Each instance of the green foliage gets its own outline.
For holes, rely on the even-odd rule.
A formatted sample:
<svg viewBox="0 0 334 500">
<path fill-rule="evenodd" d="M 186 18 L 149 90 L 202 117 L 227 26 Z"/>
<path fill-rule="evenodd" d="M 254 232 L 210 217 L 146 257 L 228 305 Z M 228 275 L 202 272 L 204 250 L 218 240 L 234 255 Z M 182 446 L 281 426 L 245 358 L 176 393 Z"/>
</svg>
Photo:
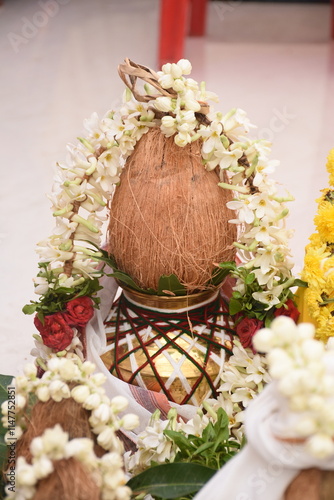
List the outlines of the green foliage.
<svg viewBox="0 0 334 500">
<path fill-rule="evenodd" d="M 154 499 L 161 500 L 191 498 L 198 492 L 217 470 L 221 468 L 225 463 L 237 453 L 241 445 L 230 438 L 228 416 L 221 407 L 214 416 L 214 421 L 210 421 L 203 431 L 201 436 L 193 435 L 186 435 L 183 431 L 165 430 L 164 434 L 177 446 L 178 451 L 172 463 L 160 464 L 154 464 L 143 472 L 132 478 L 128 483 L 135 495 L 142 494 L 151 494 Z"/>
<path fill-rule="evenodd" d="M 177 296 L 187 295 L 186 294 L 186 288 L 182 285 L 174 273 L 169 275 L 163 275 L 159 278 L 157 294 L 160 295 L 169 295 L 169 294 L 165 292 L 168 291 L 172 293 Z"/>
<path fill-rule="evenodd" d="M 52 283 L 53 286 L 48 288 L 47 292 L 43 295 L 41 297 L 39 301 L 31 301 L 23 307 L 23 313 L 30 315 L 36 313 L 42 322 L 45 315 L 52 314 L 64 310 L 67 302 L 76 298 L 84 296 L 88 296 L 92 298 L 95 307 L 98 307 L 100 299 L 94 295 L 103 287 L 100 286 L 98 277 L 84 279 L 83 282 L 71 288 L 67 288 L 61 285 L 56 275 L 51 271 L 48 268 L 49 263 L 40 263 L 39 266 L 41 270 L 37 275 L 46 279 L 48 283 Z"/>
<path fill-rule="evenodd" d="M 201 436 L 191 435 L 185 435 L 184 433 L 171 430 L 165 430 L 164 434 L 176 444 L 179 449 L 173 462 L 184 462 L 197 463 L 216 470 L 220 469 L 230 458 L 235 455 L 240 448 L 240 444 L 230 439 L 228 424 L 229 422 L 226 412 L 221 407 L 217 412 L 217 419 L 215 423 L 210 421 L 204 430 Z"/>
<path fill-rule="evenodd" d="M 225 262 L 224 265 L 219 265 L 213 273 L 211 278 L 208 283 L 208 285 L 211 285 L 216 287 L 220 285 L 229 273 L 230 271 L 230 267 L 235 263 L 231 262 Z"/>
<path fill-rule="evenodd" d="M 130 479 L 127 484 L 132 490 L 135 495 L 150 494 L 153 498 L 166 500 L 173 499 L 178 499 L 186 496 L 190 498 L 203 487 L 206 482 L 213 476 L 216 470 L 194 463 L 166 463 L 168 464 L 157 465 L 152 467 Z"/>
<path fill-rule="evenodd" d="M 114 273 L 108 275 L 118 280 L 131 288 L 144 294 L 164 296 L 181 296 L 186 295 L 187 291 L 185 286 L 181 284 L 179 280 L 175 274 L 166 275 L 162 275 L 159 280 L 157 290 L 151 289 L 144 289 L 138 286 L 132 278 L 126 273 L 118 269 L 115 259 L 104 250 L 98 249 L 102 256 L 94 257 L 110 266 Z M 224 268 L 218 267 L 214 272 L 211 278 L 207 284 L 208 287 L 213 286 L 218 286 L 229 273 L 228 267 Z"/>
<path fill-rule="evenodd" d="M 228 271 L 232 277 L 239 278 L 244 284 L 244 290 L 242 294 L 240 291 L 233 291 L 229 304 L 229 311 L 232 316 L 242 312 L 244 317 L 255 318 L 264 322 L 268 326 L 273 319 L 275 310 L 283 306 L 289 298 L 293 299 L 294 295 L 290 289 L 294 287 L 307 287 L 307 283 L 299 279 L 281 277 L 277 282 L 277 285 L 282 285 L 283 289 L 279 298 L 280 302 L 268 310 L 266 304 L 254 299 L 253 292 L 262 292 L 266 289 L 260 285 L 257 280 L 254 272 L 255 268 L 249 268 L 245 266 L 237 266 L 235 262 L 219 263 L 220 268 Z"/>
</svg>

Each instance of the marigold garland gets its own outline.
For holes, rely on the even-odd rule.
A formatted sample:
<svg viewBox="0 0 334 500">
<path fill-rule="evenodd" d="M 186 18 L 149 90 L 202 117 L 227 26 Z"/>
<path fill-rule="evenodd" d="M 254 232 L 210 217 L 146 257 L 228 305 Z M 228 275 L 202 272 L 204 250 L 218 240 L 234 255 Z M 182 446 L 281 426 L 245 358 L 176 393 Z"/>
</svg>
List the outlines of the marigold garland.
<svg viewBox="0 0 334 500">
<path fill-rule="evenodd" d="M 316 327 L 316 336 L 325 341 L 334 334 L 334 236 L 334 148 L 329 153 L 326 167 L 329 174 L 329 179 L 330 189 L 322 189 L 322 196 L 316 200 L 318 204 L 318 210 L 314 220 L 317 232 L 311 235 L 310 242 L 306 247 L 302 279 L 308 283 L 308 287 L 305 291 L 305 300 L 311 317 L 315 323 Z"/>
</svg>

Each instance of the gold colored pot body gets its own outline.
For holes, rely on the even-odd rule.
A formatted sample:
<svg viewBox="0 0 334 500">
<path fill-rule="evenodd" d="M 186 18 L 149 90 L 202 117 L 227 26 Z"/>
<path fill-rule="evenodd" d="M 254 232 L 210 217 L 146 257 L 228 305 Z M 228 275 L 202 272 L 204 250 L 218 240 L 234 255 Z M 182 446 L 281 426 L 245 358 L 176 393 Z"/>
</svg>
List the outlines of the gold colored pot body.
<svg viewBox="0 0 334 500">
<path fill-rule="evenodd" d="M 175 326 L 166 333 L 163 328 L 168 322 L 168 312 L 175 317 L 175 312 L 186 310 L 189 315 L 189 329 L 191 330 L 191 311 L 199 307 L 204 303 L 208 303 L 217 300 L 218 291 L 210 291 L 183 297 L 172 297 L 148 296 L 126 288 L 124 294 L 130 305 L 130 318 L 133 313 L 131 309 L 131 303 L 138 305 L 147 313 L 154 311 L 156 319 L 159 310 L 164 312 L 160 321 L 150 322 L 150 326 L 138 331 L 131 329 L 131 325 L 128 321 L 124 321 L 124 315 L 119 309 L 118 303 L 114 306 L 106 322 L 107 342 L 110 348 L 101 358 L 111 373 L 124 381 L 152 391 L 165 393 L 169 400 L 180 404 L 189 403 L 200 405 L 204 399 L 214 395 L 216 389 L 220 384 L 220 375 L 222 371 L 225 357 L 225 350 L 220 346 L 229 341 L 225 339 L 224 323 L 225 317 L 215 316 L 215 323 L 222 326 L 214 328 L 214 333 L 208 329 L 203 316 L 203 324 L 196 324 L 189 334 L 183 332 Z"/>
</svg>

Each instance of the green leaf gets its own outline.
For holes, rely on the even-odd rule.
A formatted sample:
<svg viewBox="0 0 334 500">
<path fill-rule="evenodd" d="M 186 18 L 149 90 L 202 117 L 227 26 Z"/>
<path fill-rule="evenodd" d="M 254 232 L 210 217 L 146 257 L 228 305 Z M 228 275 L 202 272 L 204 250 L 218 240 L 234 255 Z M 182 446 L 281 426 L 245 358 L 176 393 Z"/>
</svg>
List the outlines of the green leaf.
<svg viewBox="0 0 334 500">
<path fill-rule="evenodd" d="M 204 443 L 195 450 L 193 454 L 195 457 L 195 455 L 199 455 L 203 453 L 203 451 L 207 451 L 209 449 L 213 447 L 214 443 L 212 442 L 206 442 L 208 443 Z"/>
<path fill-rule="evenodd" d="M 253 273 L 251 273 L 247 275 L 245 279 L 245 284 L 249 284 L 253 283 L 255 279 L 255 274 Z"/>
<path fill-rule="evenodd" d="M 293 286 L 303 287 L 307 288 L 308 287 L 308 283 L 300 279 L 295 279 L 292 285 L 290 286 L 295 287 Z"/>
<path fill-rule="evenodd" d="M 131 488 L 135 495 L 142 493 L 149 494 L 155 497 L 159 497 L 166 500 L 173 499 L 198 492 L 204 485 L 217 471 L 208 467 L 193 463 L 168 463 L 151 467 L 140 474 L 130 479 L 126 485 Z"/>
<path fill-rule="evenodd" d="M 166 430 L 165 429 L 164 434 L 172 440 L 174 441 L 174 442 L 182 452 L 192 447 L 189 439 L 185 437 L 183 433 L 171 430 Z"/>
<path fill-rule="evenodd" d="M 14 377 L 11 375 L 6 375 L 0 374 L 0 405 L 5 401 L 8 399 L 8 395 L 7 390 L 8 385 L 10 385 Z"/>
<path fill-rule="evenodd" d="M 237 267 L 235 262 L 233 261 L 229 261 L 225 262 L 222 262 L 218 264 L 220 268 L 229 270 L 230 271 L 235 270 Z"/>
<path fill-rule="evenodd" d="M 172 292 L 176 295 L 180 296 L 181 295 L 186 295 L 186 288 L 181 284 L 179 280 L 175 274 L 171 274 L 169 275 L 162 275 L 159 279 L 158 286 L 158 290 L 157 294 L 160 295 L 169 295 L 164 293 L 165 290 Z"/>
<path fill-rule="evenodd" d="M 155 291 L 148 289 L 146 290 L 139 287 L 129 275 L 120 271 L 115 271 L 111 274 L 107 274 L 110 276 L 124 283 L 131 288 L 140 292 L 150 294 L 155 294 Z"/>
<path fill-rule="evenodd" d="M 37 307 L 37 303 L 33 303 L 31 304 L 26 304 L 22 309 L 23 313 L 29 315 L 34 314 L 36 311 Z"/>
<path fill-rule="evenodd" d="M 59 287 L 54 290 L 54 292 L 57 294 L 68 294 L 75 293 L 75 288 L 61 287 Z"/>
<path fill-rule="evenodd" d="M 229 307 L 229 311 L 230 315 L 234 315 L 241 311 L 242 309 L 242 305 L 240 301 L 235 299 L 232 297 L 230 300 Z"/>
<path fill-rule="evenodd" d="M 208 285 L 218 286 L 218 285 L 222 283 L 225 278 L 229 273 L 230 269 L 226 267 L 221 267 L 220 265 L 218 269 L 213 272 L 212 276 L 208 283 Z"/>
</svg>

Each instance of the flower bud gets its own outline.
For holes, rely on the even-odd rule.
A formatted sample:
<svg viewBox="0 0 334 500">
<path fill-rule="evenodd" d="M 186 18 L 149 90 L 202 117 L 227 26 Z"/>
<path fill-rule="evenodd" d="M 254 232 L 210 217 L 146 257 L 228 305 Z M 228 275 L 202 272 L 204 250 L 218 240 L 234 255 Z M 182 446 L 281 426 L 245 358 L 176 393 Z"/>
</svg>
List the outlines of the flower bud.
<svg viewBox="0 0 334 500">
<path fill-rule="evenodd" d="M 254 347 L 258 352 L 265 353 L 269 352 L 274 346 L 274 334 L 272 330 L 268 328 L 263 328 L 258 331 L 253 337 L 252 341 Z"/>
<path fill-rule="evenodd" d="M 49 388 L 50 394 L 53 400 L 59 403 L 62 399 L 71 397 L 70 396 L 70 390 L 68 386 L 63 381 L 59 380 L 55 380 L 50 383 Z"/>
<path fill-rule="evenodd" d="M 122 419 L 121 423 L 122 427 L 126 430 L 131 430 L 139 426 L 139 418 L 137 415 L 133 414 L 126 414 Z"/>
<path fill-rule="evenodd" d="M 79 368 L 72 360 L 64 358 L 60 360 L 59 369 L 59 373 L 62 379 L 66 381 L 70 381 L 74 379 L 79 376 Z"/>
<path fill-rule="evenodd" d="M 313 436 L 307 440 L 306 447 L 307 451 L 316 458 L 323 459 L 328 457 L 334 453 L 334 444 L 332 438 L 326 434 L 318 433 Z"/>
<path fill-rule="evenodd" d="M 101 402 L 101 398 L 99 394 L 95 393 L 91 394 L 82 402 L 84 408 L 88 410 L 92 410 L 96 408 L 100 405 Z"/>
<path fill-rule="evenodd" d="M 163 96 L 164 97 L 159 97 L 154 101 L 154 105 L 157 110 L 164 112 L 168 112 L 172 110 L 172 103 L 171 98 Z"/>
<path fill-rule="evenodd" d="M 44 447 L 43 440 L 41 436 L 38 436 L 31 441 L 30 448 L 31 453 L 36 457 L 38 457 L 44 454 Z"/>
<path fill-rule="evenodd" d="M 90 395 L 90 390 L 88 386 L 86 385 L 78 385 L 71 390 L 71 395 L 74 400 L 78 403 L 83 403 L 87 400 Z"/>
<path fill-rule="evenodd" d="M 101 405 L 92 412 L 92 416 L 99 420 L 102 423 L 107 423 L 109 420 L 111 416 L 111 412 L 109 404 L 103 403 Z"/>
<path fill-rule="evenodd" d="M 116 470 L 122 467 L 123 463 L 119 453 L 115 452 L 111 452 L 107 453 L 101 457 L 101 463 L 102 461 L 104 467 L 108 470 Z"/>
<path fill-rule="evenodd" d="M 180 92 L 184 91 L 185 87 L 185 83 L 181 80 L 183 79 L 176 79 L 173 84 L 173 88 L 176 92 Z"/>
<path fill-rule="evenodd" d="M 51 460 L 45 456 L 43 456 L 39 458 L 39 460 L 34 463 L 33 466 L 36 479 L 42 479 L 52 473 L 54 469 L 53 465 Z"/>
<path fill-rule="evenodd" d="M 112 406 L 112 410 L 116 413 L 118 413 L 124 411 L 128 406 L 128 400 L 123 396 L 117 396 L 113 398 L 112 398 L 111 402 Z"/>
<path fill-rule="evenodd" d="M 52 372 L 58 371 L 59 367 L 60 359 L 56 357 L 51 357 L 47 362 L 47 368 Z"/>
<path fill-rule="evenodd" d="M 168 89 L 172 87 L 174 82 L 173 76 L 169 74 L 165 74 L 159 77 L 159 82 L 162 87 L 166 89 Z"/>
<path fill-rule="evenodd" d="M 37 398 L 41 401 L 44 402 L 48 401 L 50 398 L 50 393 L 48 387 L 44 385 L 42 385 L 37 388 L 36 393 Z"/>
<path fill-rule="evenodd" d="M 87 456 L 93 452 L 93 448 L 94 444 L 92 439 L 87 438 L 76 438 L 70 440 L 66 445 L 65 453 L 66 457 L 71 457 L 75 456 L 79 460 L 86 461 Z"/>
<path fill-rule="evenodd" d="M 174 79 L 179 78 L 182 76 L 182 68 L 178 65 L 174 63 L 172 63 L 171 66 L 171 74 Z"/>
<path fill-rule="evenodd" d="M 305 358 L 310 361 L 315 360 L 320 360 L 324 352 L 324 344 L 314 339 L 308 339 L 303 342 L 303 343 L 301 347 L 302 353 Z"/>
<path fill-rule="evenodd" d="M 185 59 L 182 59 L 177 62 L 177 65 L 181 68 L 182 74 L 186 75 L 190 74 L 192 70 L 192 66 L 189 60 Z"/>
<path fill-rule="evenodd" d="M 314 325 L 311 324 L 313 323 L 300 323 L 297 328 L 298 328 L 298 334 L 301 339 L 313 339 L 315 331 L 315 329 Z"/>
<path fill-rule="evenodd" d="M 127 486 L 118 486 L 115 491 L 115 500 L 129 500 L 131 497 L 132 493 L 131 489 Z"/>
<path fill-rule="evenodd" d="M 24 408 L 26 404 L 26 398 L 21 394 L 17 394 L 15 398 L 15 405 L 17 410 L 20 410 Z"/>
<path fill-rule="evenodd" d="M 97 385 L 99 386 L 104 384 L 106 381 L 106 376 L 100 372 L 95 374 L 91 377 L 92 382 Z"/>
<path fill-rule="evenodd" d="M 274 319 L 271 324 L 271 329 L 273 330 L 276 340 L 277 338 L 278 345 L 282 345 L 286 343 L 290 344 L 292 339 L 296 336 L 297 331 L 297 327 L 293 319 L 287 316 L 282 315 Z"/>
<path fill-rule="evenodd" d="M 317 428 L 317 426 L 315 420 L 309 417 L 304 416 L 306 417 L 301 418 L 296 424 L 294 428 L 297 433 L 301 436 L 309 436 L 315 432 Z"/>
<path fill-rule="evenodd" d="M 32 486 L 35 484 L 36 480 L 35 474 L 33 466 L 28 464 L 23 457 L 18 457 L 16 464 L 17 482 L 16 487 L 25 486 Z"/>
<path fill-rule="evenodd" d="M 180 147 L 185 147 L 190 141 L 191 143 L 191 137 L 189 134 L 183 133 L 179 133 L 175 135 L 174 142 Z"/>
<path fill-rule="evenodd" d="M 162 125 L 167 128 L 171 128 L 175 127 L 175 119 L 171 116 L 164 116 L 161 120 Z"/>
<path fill-rule="evenodd" d="M 116 450 L 118 446 L 117 440 L 118 440 L 113 429 L 111 427 L 107 426 L 106 426 L 104 430 L 98 435 L 97 440 L 98 444 L 104 448 L 106 450 L 114 449 L 116 443 Z"/>
</svg>

